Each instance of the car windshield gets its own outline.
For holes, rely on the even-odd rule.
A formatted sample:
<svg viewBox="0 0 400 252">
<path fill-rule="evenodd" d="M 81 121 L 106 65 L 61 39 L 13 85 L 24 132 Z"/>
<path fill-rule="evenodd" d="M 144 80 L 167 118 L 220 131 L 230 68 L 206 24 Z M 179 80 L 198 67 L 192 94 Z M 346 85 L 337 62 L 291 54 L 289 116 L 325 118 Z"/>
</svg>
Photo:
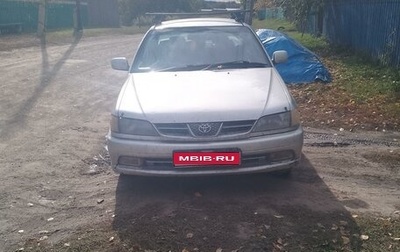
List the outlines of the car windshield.
<svg viewBox="0 0 400 252">
<path fill-rule="evenodd" d="M 140 47 L 133 63 L 132 72 L 167 71 L 184 71 L 207 70 L 224 69 L 251 68 L 270 67 L 271 65 L 263 48 L 254 34 L 248 27 L 243 26 L 231 27 L 196 27 L 184 28 L 156 29 L 149 32 Z"/>
</svg>

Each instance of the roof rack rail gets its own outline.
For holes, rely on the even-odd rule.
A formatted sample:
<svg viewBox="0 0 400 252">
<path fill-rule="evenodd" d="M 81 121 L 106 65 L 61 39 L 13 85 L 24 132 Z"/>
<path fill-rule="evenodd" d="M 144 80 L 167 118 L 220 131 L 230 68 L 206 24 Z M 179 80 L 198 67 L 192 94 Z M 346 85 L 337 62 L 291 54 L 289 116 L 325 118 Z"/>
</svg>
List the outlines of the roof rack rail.
<svg viewBox="0 0 400 252">
<path fill-rule="evenodd" d="M 176 16 L 180 18 L 192 18 L 200 16 L 219 15 L 226 15 L 230 14 L 230 18 L 242 23 L 244 22 L 245 14 L 246 12 L 250 12 L 250 10 L 232 9 L 202 9 L 202 11 L 200 12 L 186 13 L 185 12 L 179 13 L 164 13 L 160 12 L 156 13 L 147 13 L 144 15 L 153 16 L 154 16 L 153 22 L 156 24 L 160 24 L 161 22 L 165 21 L 167 16 Z"/>
</svg>

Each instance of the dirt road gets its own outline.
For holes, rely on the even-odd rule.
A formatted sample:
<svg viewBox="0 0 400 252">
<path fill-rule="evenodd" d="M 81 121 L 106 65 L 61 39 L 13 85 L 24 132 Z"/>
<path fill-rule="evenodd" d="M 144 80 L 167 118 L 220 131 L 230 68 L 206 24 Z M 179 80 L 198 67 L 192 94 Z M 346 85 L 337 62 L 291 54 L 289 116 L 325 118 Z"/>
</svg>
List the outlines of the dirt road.
<svg viewBox="0 0 400 252">
<path fill-rule="evenodd" d="M 132 57 L 140 40 L 141 35 L 122 35 L 117 37 L 83 38 L 69 44 L 50 44 L 13 50 L 0 50 L 0 251 L 14 251 L 23 247 L 25 251 L 67 250 L 73 248 L 79 251 L 158 251 L 215 251 L 221 250 L 260 251 L 329 251 L 341 248 L 357 251 L 364 244 L 359 238 L 360 228 L 355 220 L 356 215 L 370 214 L 397 219 L 400 208 L 400 132 L 344 132 L 307 128 L 302 166 L 289 178 L 281 178 L 268 175 L 254 175 L 235 177 L 191 178 L 172 179 L 119 177 L 110 171 L 104 138 L 108 131 L 109 115 L 126 74 L 110 69 L 110 58 L 117 56 Z"/>
</svg>

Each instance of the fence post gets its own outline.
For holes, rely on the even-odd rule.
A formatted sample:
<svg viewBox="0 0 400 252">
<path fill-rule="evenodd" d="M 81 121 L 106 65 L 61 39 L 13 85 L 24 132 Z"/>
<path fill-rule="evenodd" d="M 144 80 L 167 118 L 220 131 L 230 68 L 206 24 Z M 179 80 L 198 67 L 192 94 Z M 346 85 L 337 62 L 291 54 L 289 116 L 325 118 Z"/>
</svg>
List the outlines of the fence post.
<svg viewBox="0 0 400 252">
<path fill-rule="evenodd" d="M 42 0 L 39 2 L 38 15 L 38 27 L 37 34 L 39 37 L 43 37 L 45 36 L 46 24 L 46 11 L 47 1 L 49 0 Z"/>
<path fill-rule="evenodd" d="M 254 6 L 254 0 L 245 0 L 244 5 L 244 10 L 248 11 L 249 12 L 245 12 L 245 17 L 244 22 L 248 24 L 248 25 L 252 25 L 253 10 Z"/>
<path fill-rule="evenodd" d="M 82 30 L 83 29 L 82 25 L 81 12 L 81 2 L 80 0 L 76 0 L 76 3 L 74 13 L 74 34 L 75 36 L 79 34 Z"/>
</svg>

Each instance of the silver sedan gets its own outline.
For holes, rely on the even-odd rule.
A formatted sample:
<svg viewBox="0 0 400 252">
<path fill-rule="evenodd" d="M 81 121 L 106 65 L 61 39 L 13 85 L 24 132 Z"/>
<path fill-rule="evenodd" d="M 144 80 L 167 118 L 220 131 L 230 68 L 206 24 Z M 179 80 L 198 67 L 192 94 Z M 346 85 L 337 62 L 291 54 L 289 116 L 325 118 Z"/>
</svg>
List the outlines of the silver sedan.
<svg viewBox="0 0 400 252">
<path fill-rule="evenodd" d="M 232 174 L 278 171 L 288 172 L 298 164 L 303 146 L 303 132 L 295 102 L 274 66 L 287 59 L 287 52 L 277 50 L 270 59 L 258 38 L 249 26 L 231 19 L 215 18 L 196 18 L 162 22 L 152 27 L 145 35 L 130 66 L 125 58 L 116 58 L 111 61 L 113 69 L 129 71 L 129 75 L 121 90 L 114 110 L 111 117 L 111 127 L 107 138 L 112 168 L 118 173 L 133 175 L 164 176 L 180 176 Z"/>
</svg>

